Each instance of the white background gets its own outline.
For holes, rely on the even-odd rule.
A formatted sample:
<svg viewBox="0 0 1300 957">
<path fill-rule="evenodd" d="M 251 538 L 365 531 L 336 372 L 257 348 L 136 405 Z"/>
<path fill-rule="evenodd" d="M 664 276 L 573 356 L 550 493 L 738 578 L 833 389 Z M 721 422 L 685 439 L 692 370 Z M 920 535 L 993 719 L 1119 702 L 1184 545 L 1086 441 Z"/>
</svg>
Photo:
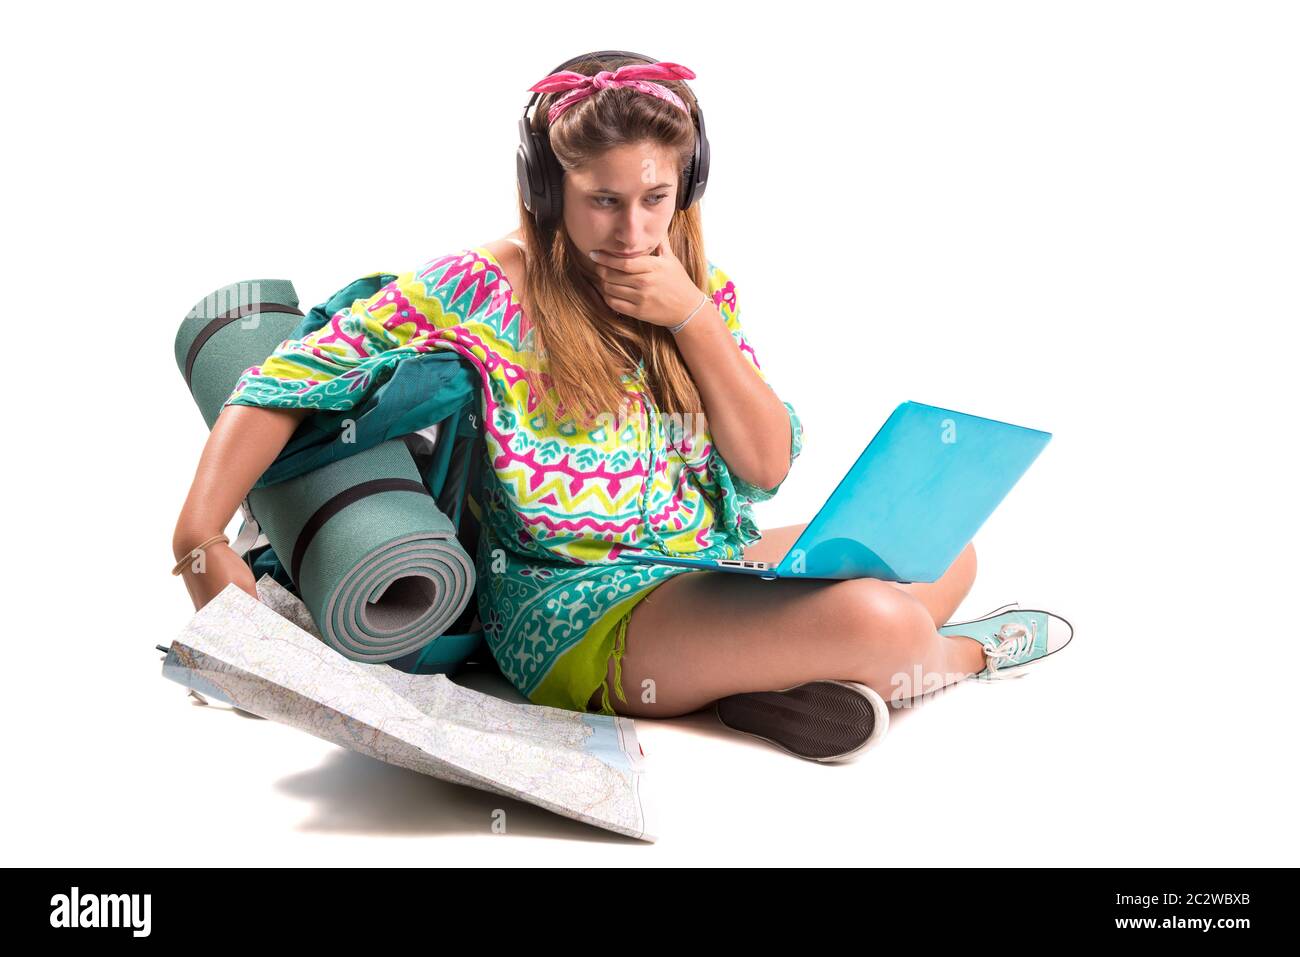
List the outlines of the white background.
<svg viewBox="0 0 1300 957">
<path fill-rule="evenodd" d="M 1300 224 L 1297 17 L 1285 3 L 610 4 L 564 18 L 521 4 L 224 4 L 201 14 L 181 5 L 29 5 L 5 10 L 3 211 L 9 442 L 7 451 L 4 861 L 39 865 L 560 863 L 587 867 L 687 863 L 1293 865 L 1297 666 L 1294 358 Z M 598 48 L 627 48 L 692 67 L 714 153 L 704 212 L 708 255 L 736 280 L 744 324 L 773 385 L 804 417 L 807 447 L 778 497 L 757 511 L 763 528 L 807 521 L 890 411 L 908 398 L 1053 432 L 1052 443 L 975 538 L 981 571 L 959 619 L 1014 600 L 1066 616 L 1075 641 L 1041 676 L 989 686 L 968 681 L 894 721 L 886 741 L 850 765 L 817 766 L 725 730 L 706 712 L 675 721 L 638 721 L 660 825 L 658 844 L 642 844 L 511 802 L 505 836 L 488 829 L 501 799 L 386 766 L 274 723 L 197 705 L 159 672 L 160 653 L 193 613 L 181 581 L 169 575 L 171 533 L 206 435 L 171 356 L 175 329 L 190 304 L 216 286 L 251 277 L 290 277 L 308 306 L 365 272 L 402 270 L 513 228 L 516 125 L 529 86 L 567 57 Z"/>
</svg>

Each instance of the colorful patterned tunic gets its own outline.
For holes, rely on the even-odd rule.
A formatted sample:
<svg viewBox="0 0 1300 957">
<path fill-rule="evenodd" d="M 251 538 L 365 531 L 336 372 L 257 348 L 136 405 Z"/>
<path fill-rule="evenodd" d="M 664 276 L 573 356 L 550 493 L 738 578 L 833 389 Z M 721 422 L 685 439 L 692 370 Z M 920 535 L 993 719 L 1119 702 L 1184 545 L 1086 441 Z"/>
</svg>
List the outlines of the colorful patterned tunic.
<svg viewBox="0 0 1300 957">
<path fill-rule="evenodd" d="M 434 349 L 453 350 L 476 366 L 485 384 L 481 414 L 486 433 L 481 483 L 470 506 L 481 526 L 476 562 L 480 617 L 488 644 L 504 674 L 530 701 L 582 711 L 603 680 L 618 626 L 656 585 L 691 568 L 636 563 L 625 556 L 635 550 L 707 558 L 737 558 L 759 536 L 750 504 L 768 499 L 780 488 L 762 490 L 733 475 L 697 419 L 660 414 L 644 384 L 644 362 L 621 382 L 632 399 L 631 414 L 604 417 L 592 432 L 548 418 L 524 375 L 525 369 L 545 373 L 533 348 L 533 329 L 498 260 L 483 246 L 435 258 L 334 315 L 326 325 L 300 340 L 286 340 L 260 365 L 245 370 L 225 404 L 338 411 L 350 409 L 384 381 L 404 358 Z M 742 331 L 734 283 L 710 262 L 707 286 L 738 347 L 765 382 L 766 377 Z M 785 401 L 792 431 L 791 463 L 801 453 L 804 429 L 792 405 Z"/>
</svg>

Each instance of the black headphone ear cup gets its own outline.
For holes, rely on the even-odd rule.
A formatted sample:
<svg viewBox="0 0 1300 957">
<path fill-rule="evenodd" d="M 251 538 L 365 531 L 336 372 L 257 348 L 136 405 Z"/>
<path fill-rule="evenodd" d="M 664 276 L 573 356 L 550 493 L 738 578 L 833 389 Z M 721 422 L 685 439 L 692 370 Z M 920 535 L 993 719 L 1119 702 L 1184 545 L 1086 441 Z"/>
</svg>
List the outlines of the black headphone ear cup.
<svg viewBox="0 0 1300 957">
<path fill-rule="evenodd" d="M 709 146 L 704 131 L 702 113 L 695 113 L 696 137 L 691 159 L 683 176 L 684 189 L 680 195 L 679 209 L 688 209 L 702 198 L 707 183 L 709 164 Z"/>
<path fill-rule="evenodd" d="M 554 228 L 561 222 L 563 210 L 563 171 L 547 143 L 539 148 L 544 158 L 542 165 L 546 183 L 546 218 L 547 228 Z"/>
<path fill-rule="evenodd" d="M 527 115 L 519 120 L 518 129 L 520 144 L 517 150 L 517 177 L 520 191 L 524 198 L 526 207 L 533 216 L 539 228 L 549 230 L 558 220 L 562 198 L 562 170 L 557 173 L 558 164 L 544 140 L 544 135 L 533 130 Z"/>
<path fill-rule="evenodd" d="M 519 128 L 520 140 L 516 154 L 516 164 L 518 188 L 526 209 L 536 216 L 539 206 L 539 193 L 544 186 L 537 173 L 537 163 L 534 155 L 532 138 L 527 128 L 529 122 L 525 119 L 521 119 Z"/>
<path fill-rule="evenodd" d="M 705 192 L 709 175 L 711 157 L 709 142 L 706 134 L 702 112 L 697 112 L 695 117 L 697 131 L 696 146 L 692 163 L 692 176 L 691 181 L 692 193 L 689 201 L 693 204 L 701 200 Z"/>
</svg>

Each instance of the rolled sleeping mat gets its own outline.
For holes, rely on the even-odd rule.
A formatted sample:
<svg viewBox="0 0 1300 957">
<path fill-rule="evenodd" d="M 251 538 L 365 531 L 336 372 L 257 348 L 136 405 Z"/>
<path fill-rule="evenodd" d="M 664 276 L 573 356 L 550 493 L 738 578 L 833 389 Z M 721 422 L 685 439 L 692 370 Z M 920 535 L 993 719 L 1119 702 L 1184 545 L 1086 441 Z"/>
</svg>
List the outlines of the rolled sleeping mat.
<svg viewBox="0 0 1300 957">
<path fill-rule="evenodd" d="M 394 660 L 425 648 L 455 622 L 475 592 L 475 564 L 456 537 L 456 527 L 430 497 L 405 441 L 395 438 L 291 479 L 250 491 L 247 504 L 310 610 L 325 643 L 352 660 L 377 663 Z M 259 280 L 225 286 L 199 301 L 182 322 L 175 341 L 176 361 L 209 429 L 244 370 L 265 360 L 294 331 L 302 317 L 292 284 L 283 280 Z M 474 648 L 468 642 L 457 662 L 440 655 L 451 672 Z"/>
</svg>

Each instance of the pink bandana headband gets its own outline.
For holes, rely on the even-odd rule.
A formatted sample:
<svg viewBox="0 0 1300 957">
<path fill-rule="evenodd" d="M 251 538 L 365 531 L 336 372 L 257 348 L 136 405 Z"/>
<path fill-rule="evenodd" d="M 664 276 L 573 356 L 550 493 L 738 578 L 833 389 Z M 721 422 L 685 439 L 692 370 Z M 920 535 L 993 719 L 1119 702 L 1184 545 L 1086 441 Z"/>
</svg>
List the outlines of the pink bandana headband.
<svg viewBox="0 0 1300 957">
<path fill-rule="evenodd" d="M 548 123 L 553 123 L 560 114 L 579 101 L 606 87 L 629 87 L 667 101 L 689 114 L 689 110 L 681 98 L 667 88 L 649 80 L 686 80 L 696 78 L 696 73 L 677 63 L 659 62 L 652 64 L 629 64 L 612 71 L 601 71 L 591 76 L 567 70 L 549 75 L 528 89 L 532 92 L 548 93 L 566 90 L 571 91 L 553 103 L 548 112 Z"/>
</svg>

